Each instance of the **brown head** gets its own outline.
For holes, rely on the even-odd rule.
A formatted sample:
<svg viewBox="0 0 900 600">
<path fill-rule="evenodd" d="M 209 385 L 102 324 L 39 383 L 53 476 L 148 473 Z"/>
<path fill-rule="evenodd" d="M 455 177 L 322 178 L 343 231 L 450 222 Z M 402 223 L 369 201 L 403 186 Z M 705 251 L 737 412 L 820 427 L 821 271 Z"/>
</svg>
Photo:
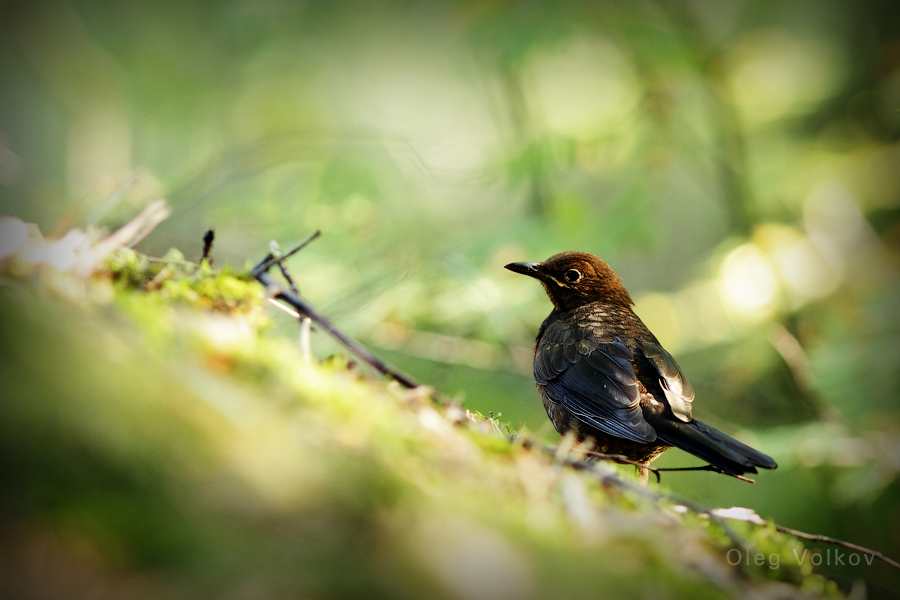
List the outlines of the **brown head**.
<svg viewBox="0 0 900 600">
<path fill-rule="evenodd" d="M 582 252 L 564 252 L 553 256 L 541 263 L 518 262 L 505 265 L 506 269 L 538 279 L 544 286 L 555 307 L 561 310 L 568 310 L 591 302 L 602 301 L 631 306 L 633 302 L 616 273 L 601 259 L 591 254 Z"/>
</svg>

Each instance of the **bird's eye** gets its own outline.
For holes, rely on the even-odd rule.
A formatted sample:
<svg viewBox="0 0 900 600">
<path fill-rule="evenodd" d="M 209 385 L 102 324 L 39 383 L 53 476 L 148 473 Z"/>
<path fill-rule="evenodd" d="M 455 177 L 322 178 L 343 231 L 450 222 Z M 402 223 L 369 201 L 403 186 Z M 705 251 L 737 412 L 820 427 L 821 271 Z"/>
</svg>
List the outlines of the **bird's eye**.
<svg viewBox="0 0 900 600">
<path fill-rule="evenodd" d="M 574 269 L 568 269 L 563 276 L 564 280 L 569 283 L 576 283 L 582 278 L 582 274 L 578 270 Z"/>
</svg>

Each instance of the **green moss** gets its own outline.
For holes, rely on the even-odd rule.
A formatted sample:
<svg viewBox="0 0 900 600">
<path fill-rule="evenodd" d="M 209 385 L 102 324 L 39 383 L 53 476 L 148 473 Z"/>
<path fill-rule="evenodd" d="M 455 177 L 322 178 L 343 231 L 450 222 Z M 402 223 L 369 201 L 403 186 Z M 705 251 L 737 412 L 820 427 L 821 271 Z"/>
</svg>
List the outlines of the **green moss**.
<svg viewBox="0 0 900 600">
<path fill-rule="evenodd" d="M 161 259 L 151 259 L 130 249 L 119 249 L 107 259 L 108 268 L 113 280 L 122 289 L 150 291 L 159 291 L 162 298 L 198 308 L 204 308 L 227 314 L 252 314 L 260 311 L 263 294 L 261 287 L 244 272 L 236 272 L 229 266 L 221 270 L 216 270 L 205 260 L 198 264 L 186 261 L 182 253 L 176 249 L 172 249 Z"/>
</svg>

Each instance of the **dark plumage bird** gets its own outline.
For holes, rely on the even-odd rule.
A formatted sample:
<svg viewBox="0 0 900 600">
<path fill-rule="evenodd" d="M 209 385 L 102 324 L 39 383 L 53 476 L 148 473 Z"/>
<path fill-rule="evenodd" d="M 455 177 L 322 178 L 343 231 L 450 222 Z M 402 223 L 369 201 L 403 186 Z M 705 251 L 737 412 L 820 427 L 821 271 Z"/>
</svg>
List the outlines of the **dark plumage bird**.
<svg viewBox="0 0 900 600">
<path fill-rule="evenodd" d="M 673 445 L 703 459 L 724 473 L 736 476 L 757 472 L 756 468 L 775 469 L 777 465 L 773 459 L 692 417 L 693 390 L 677 363 L 632 310 L 633 302 L 616 273 L 601 259 L 588 253 L 566 251 L 540 263 L 523 262 L 506 265 L 506 269 L 538 279 L 544 286 L 555 308 L 540 326 L 534 350 L 534 376 L 548 415 L 560 434 L 573 430 L 579 442 L 593 437 L 600 452 L 625 456 L 632 461 L 647 464 Z"/>
</svg>

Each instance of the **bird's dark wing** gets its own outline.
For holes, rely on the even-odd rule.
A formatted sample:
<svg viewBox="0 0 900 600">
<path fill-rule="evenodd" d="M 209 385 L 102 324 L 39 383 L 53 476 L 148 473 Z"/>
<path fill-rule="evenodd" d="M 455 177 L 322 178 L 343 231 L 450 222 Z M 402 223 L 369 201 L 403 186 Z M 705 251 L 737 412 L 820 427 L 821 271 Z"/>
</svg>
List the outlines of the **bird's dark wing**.
<svg viewBox="0 0 900 600">
<path fill-rule="evenodd" d="M 534 368 L 535 379 L 552 401 L 559 403 L 580 420 L 610 435 L 642 443 L 649 443 L 656 439 L 656 432 L 643 418 L 637 379 L 632 365 L 633 355 L 619 339 L 602 341 L 589 337 L 583 329 L 571 323 L 553 321 L 547 325 L 538 342 L 535 355 Z"/>
<path fill-rule="evenodd" d="M 684 376 L 678 364 L 667 351 L 657 344 L 646 341 L 642 341 L 641 350 L 653 368 L 649 376 L 657 379 L 663 391 L 673 414 L 682 422 L 689 422 L 692 418 L 692 402 L 694 398 L 694 392 L 691 385 Z M 645 385 L 648 389 L 652 389 L 656 386 L 647 385 L 645 381 Z M 639 376 L 642 380 L 646 374 L 641 372 Z"/>
</svg>

